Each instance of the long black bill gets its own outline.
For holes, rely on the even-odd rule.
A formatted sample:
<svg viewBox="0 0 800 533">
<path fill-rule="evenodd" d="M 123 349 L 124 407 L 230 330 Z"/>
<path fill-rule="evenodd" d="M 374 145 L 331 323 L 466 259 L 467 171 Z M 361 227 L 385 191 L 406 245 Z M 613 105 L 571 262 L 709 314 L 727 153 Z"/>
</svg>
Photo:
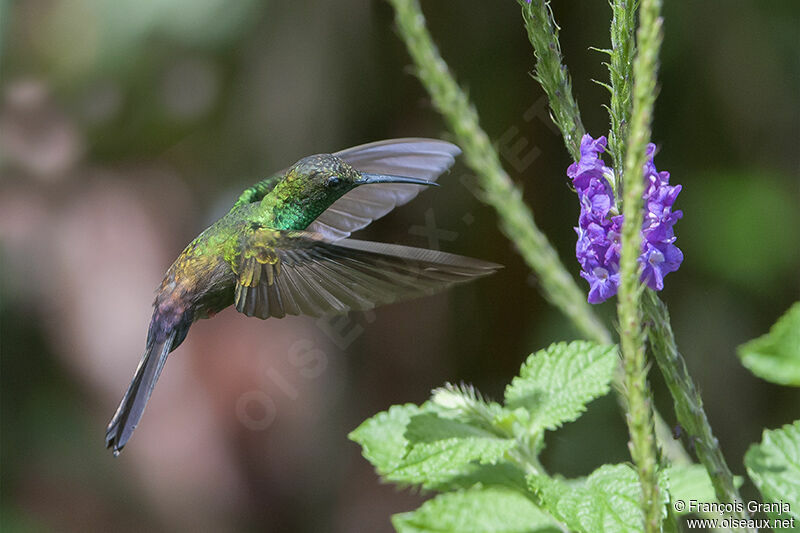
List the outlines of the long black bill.
<svg viewBox="0 0 800 533">
<path fill-rule="evenodd" d="M 106 446 L 112 450 L 116 457 L 131 437 L 141 417 L 163 368 L 169 353 L 173 347 L 174 340 L 179 334 L 174 329 L 163 343 L 153 342 L 148 342 L 145 352 L 138 366 L 133 379 L 106 431 Z"/>
<path fill-rule="evenodd" d="M 435 182 L 422 179 L 400 176 L 379 174 L 363 173 L 361 175 L 361 180 L 356 181 L 358 185 L 382 183 L 398 183 L 413 184 L 427 186 L 439 186 Z"/>
</svg>

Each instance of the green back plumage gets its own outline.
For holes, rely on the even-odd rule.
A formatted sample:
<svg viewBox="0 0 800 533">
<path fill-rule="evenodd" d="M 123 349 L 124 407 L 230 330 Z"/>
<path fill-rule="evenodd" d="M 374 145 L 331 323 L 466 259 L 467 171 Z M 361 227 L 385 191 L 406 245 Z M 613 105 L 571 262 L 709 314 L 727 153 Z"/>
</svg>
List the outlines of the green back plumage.
<svg viewBox="0 0 800 533">
<path fill-rule="evenodd" d="M 217 266 L 216 262 L 207 260 L 212 257 L 220 258 L 235 271 L 242 249 L 242 242 L 250 238 L 253 232 L 265 228 L 274 230 L 291 231 L 305 230 L 316 218 L 342 196 L 354 188 L 360 174 L 340 159 L 329 154 L 320 154 L 303 158 L 283 174 L 275 175 L 262 181 L 243 192 L 240 197 L 228 213 L 203 232 L 187 246 L 171 268 L 172 277 L 177 279 L 194 278 Z"/>
<path fill-rule="evenodd" d="M 233 207 L 235 208 L 239 206 L 259 201 L 274 188 L 280 180 L 285 175 L 285 171 L 283 171 L 272 175 L 260 181 L 242 192 Z"/>
</svg>

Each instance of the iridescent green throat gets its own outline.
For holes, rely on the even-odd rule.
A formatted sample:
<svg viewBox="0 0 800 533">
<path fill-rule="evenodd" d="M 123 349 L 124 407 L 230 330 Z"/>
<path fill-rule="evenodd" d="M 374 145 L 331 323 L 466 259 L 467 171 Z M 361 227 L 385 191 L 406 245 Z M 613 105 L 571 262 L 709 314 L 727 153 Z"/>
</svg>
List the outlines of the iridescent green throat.
<svg viewBox="0 0 800 533">
<path fill-rule="evenodd" d="M 288 177 L 283 180 L 268 194 L 261 201 L 260 210 L 265 216 L 264 225 L 275 229 L 286 230 L 304 230 L 332 204 L 348 190 L 334 191 L 322 190 L 309 186 L 305 180 L 294 179 Z"/>
</svg>

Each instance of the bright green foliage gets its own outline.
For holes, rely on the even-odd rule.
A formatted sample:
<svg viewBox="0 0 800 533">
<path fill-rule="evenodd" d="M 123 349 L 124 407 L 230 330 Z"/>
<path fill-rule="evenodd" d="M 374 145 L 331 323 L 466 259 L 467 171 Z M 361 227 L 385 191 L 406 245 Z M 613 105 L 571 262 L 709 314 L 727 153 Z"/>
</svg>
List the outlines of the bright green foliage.
<svg viewBox="0 0 800 533">
<path fill-rule="evenodd" d="M 594 344 L 583 340 L 569 343 L 558 343 L 529 357 L 522 367 L 520 376 L 515 378 L 505 391 L 506 406 L 510 408 L 524 407 L 530 414 L 529 427 L 531 432 L 556 429 L 564 423 L 578 419 L 588 402 L 607 393 L 618 360 L 616 346 Z"/>
<path fill-rule="evenodd" d="M 512 440 L 498 438 L 482 429 L 450 419 L 441 418 L 432 412 L 434 407 L 430 404 L 419 406 L 407 404 L 390 407 L 388 411 L 377 414 L 363 423 L 348 436 L 361 445 L 363 454 L 385 480 L 403 485 L 414 484 L 428 489 L 443 490 L 470 487 L 477 484 L 517 487 L 524 487 L 524 473 L 510 463 L 496 464 L 514 444 Z"/>
<path fill-rule="evenodd" d="M 530 488 L 540 497 L 545 508 L 549 510 L 555 518 L 565 523 L 571 531 L 604 533 L 608 531 L 621 532 L 642 532 L 642 519 L 640 505 L 640 487 L 636 473 L 629 465 L 603 465 L 584 480 L 570 481 L 539 475 L 533 475 L 528 478 Z"/>
<path fill-rule="evenodd" d="M 426 485 L 428 480 L 437 483 L 460 475 L 468 471 L 471 463 L 496 465 L 516 444 L 514 440 L 506 438 L 500 438 L 486 431 L 458 421 L 445 418 L 430 413 L 414 416 L 409 422 L 405 435 L 410 444 L 409 450 L 398 468 L 389 474 L 389 478 L 395 481 Z"/>
<path fill-rule="evenodd" d="M 800 302 L 796 302 L 773 326 L 767 334 L 752 340 L 740 346 L 737 351 L 743 365 L 756 375 L 768 381 L 783 385 L 800 386 Z"/>
<path fill-rule="evenodd" d="M 433 500 L 414 513 L 409 513 L 395 517 L 395 525 L 402 531 L 501 531 L 537 531 L 539 523 L 545 525 L 554 523 L 528 520 L 533 516 L 541 518 L 542 514 L 533 503 L 525 482 L 525 474 L 543 472 L 536 456 L 543 432 L 577 418 L 588 402 L 608 391 L 616 361 L 616 348 L 588 342 L 559 343 L 530 356 L 519 377 L 508 387 L 506 396 L 514 403 L 510 406 L 484 400 L 478 392 L 467 386 L 456 387 L 450 385 L 434 390 L 431 401 L 420 406 L 410 404 L 395 406 L 369 419 L 350 434 L 350 438 L 361 445 L 365 456 L 385 480 L 402 485 L 413 485 L 440 491 L 459 491 Z M 507 529 L 498 528 L 494 520 L 502 515 Z M 503 509 L 520 507 L 520 511 L 503 516 Z M 515 527 L 517 517 L 525 518 L 523 530 Z M 496 510 L 495 515 L 487 514 L 485 506 Z M 470 524 L 473 529 L 465 529 L 462 524 Z"/>
<path fill-rule="evenodd" d="M 484 532 L 507 533 L 554 533 L 560 531 L 555 522 L 523 494 L 509 489 L 492 488 L 488 489 L 474 489 L 443 494 L 431 499 L 414 512 L 398 514 L 392 517 L 392 522 L 397 531 L 401 533 L 445 532 L 460 533 L 480 533 Z"/>
<path fill-rule="evenodd" d="M 750 447 L 745 456 L 745 465 L 749 475 L 767 502 L 787 502 L 791 509 L 788 514 L 768 513 L 774 518 L 788 518 L 792 516 L 800 521 L 800 419 L 792 423 L 788 424 L 777 430 L 765 430 L 760 444 L 755 444 Z"/>
<path fill-rule="evenodd" d="M 541 498 L 543 506 L 572 530 L 584 532 L 625 531 L 642 531 L 641 516 L 639 501 L 640 487 L 637 474 L 629 465 L 604 465 L 591 474 L 588 478 L 579 480 L 563 480 L 540 475 L 528 476 L 529 487 Z M 700 465 L 670 467 L 660 473 L 659 480 L 661 504 L 667 504 L 667 494 L 670 501 L 682 500 L 686 501 L 693 500 L 708 502 L 716 501 L 713 485 L 704 468 Z"/>
<path fill-rule="evenodd" d="M 713 485 L 703 465 L 694 464 L 686 466 L 672 466 L 661 472 L 660 484 L 669 497 L 670 503 L 681 499 L 685 502 L 692 500 L 703 502 L 718 502 Z M 689 510 L 688 506 L 681 511 L 675 511 L 679 515 L 688 514 Z M 741 485 L 741 479 L 737 478 L 737 485 Z"/>
<path fill-rule="evenodd" d="M 566 480 L 548 475 L 537 458 L 545 431 L 578 418 L 591 400 L 608 392 L 617 360 L 617 347 L 581 341 L 555 344 L 530 356 L 506 390 L 506 405 L 485 400 L 478 391 L 468 385 L 447 385 L 433 391 L 431 400 L 420 406 L 410 404 L 395 406 L 369 419 L 350 434 L 350 438 L 361 445 L 365 456 L 384 479 L 402 486 L 412 486 L 443 492 L 415 511 L 393 516 L 393 525 L 400 532 L 525 532 L 569 530 L 582 531 L 642 531 L 640 485 L 636 472 L 628 465 L 604 465 L 583 480 Z M 667 467 L 659 472 L 660 504 L 679 499 L 705 501 L 716 500 L 708 473 L 699 465 Z"/>
<path fill-rule="evenodd" d="M 411 417 L 423 413 L 425 408 L 412 404 L 392 406 L 388 411 L 379 413 L 364 422 L 357 428 L 349 434 L 349 438 L 361 445 L 363 455 L 375 468 L 380 475 L 385 476 L 398 467 L 406 453 L 408 442 L 404 435 L 406 428 L 410 421 Z"/>
</svg>

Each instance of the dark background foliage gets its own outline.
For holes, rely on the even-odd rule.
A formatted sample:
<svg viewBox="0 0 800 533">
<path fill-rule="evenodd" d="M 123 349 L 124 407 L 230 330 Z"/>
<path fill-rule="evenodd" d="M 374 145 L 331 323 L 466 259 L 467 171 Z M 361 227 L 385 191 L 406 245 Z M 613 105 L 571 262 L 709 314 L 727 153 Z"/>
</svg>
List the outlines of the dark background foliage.
<svg viewBox="0 0 800 533">
<path fill-rule="evenodd" d="M 394 30 L 388 4 L 362 0 L 332 2 L 28 0 L 4 3 L 0 89 L 0 258 L 3 270 L 0 294 L 2 476 L 0 514 L 4 531 L 54 530 L 389 531 L 389 514 L 415 508 L 424 496 L 382 485 L 346 435 L 364 419 L 394 403 L 421 402 L 441 383 L 466 381 L 496 399 L 527 354 L 553 341 L 574 338 L 576 332 L 537 293 L 535 279 L 497 229 L 494 213 L 474 199 L 462 183 L 470 173 L 460 162 L 441 184 L 364 232 L 363 238 L 434 247 L 496 261 L 507 267 L 495 276 L 447 293 L 324 324 L 301 318 L 260 322 L 229 311 L 194 326 L 186 343 L 173 355 L 137 435 L 117 460 L 103 448 L 103 431 L 142 351 L 153 289 L 182 246 L 229 207 L 241 188 L 305 155 L 389 137 L 448 135 L 417 81 Z M 687 260 L 665 290 L 678 340 L 702 392 L 710 420 L 737 474 L 745 451 L 765 427 L 776 427 L 798 417 L 799 392 L 767 384 L 749 374 L 736 359 L 735 346 L 764 332 L 798 296 L 800 255 L 798 156 L 800 74 L 797 3 L 789 1 L 665 4 L 666 30 L 654 132 L 660 150 L 655 163 L 685 187 L 677 203 L 686 215 L 676 228 Z M 479 110 L 484 127 L 501 148 L 505 163 L 569 268 L 577 274 L 573 230 L 578 208 L 565 176 L 569 157 L 542 111 L 543 92 L 528 74 L 534 63 L 515 2 L 424 2 L 430 27 L 444 55 Z M 609 46 L 607 2 L 553 2 L 586 129 L 598 136 L 607 130 L 606 102 L 604 56 L 588 48 Z M 577 477 L 604 462 L 627 461 L 625 425 L 612 397 L 597 401 L 586 416 L 551 436 L 544 458 L 549 470 Z M 659 407 L 674 422 L 663 385 L 652 371 Z M 612 324 L 613 303 L 600 308 Z"/>
</svg>

